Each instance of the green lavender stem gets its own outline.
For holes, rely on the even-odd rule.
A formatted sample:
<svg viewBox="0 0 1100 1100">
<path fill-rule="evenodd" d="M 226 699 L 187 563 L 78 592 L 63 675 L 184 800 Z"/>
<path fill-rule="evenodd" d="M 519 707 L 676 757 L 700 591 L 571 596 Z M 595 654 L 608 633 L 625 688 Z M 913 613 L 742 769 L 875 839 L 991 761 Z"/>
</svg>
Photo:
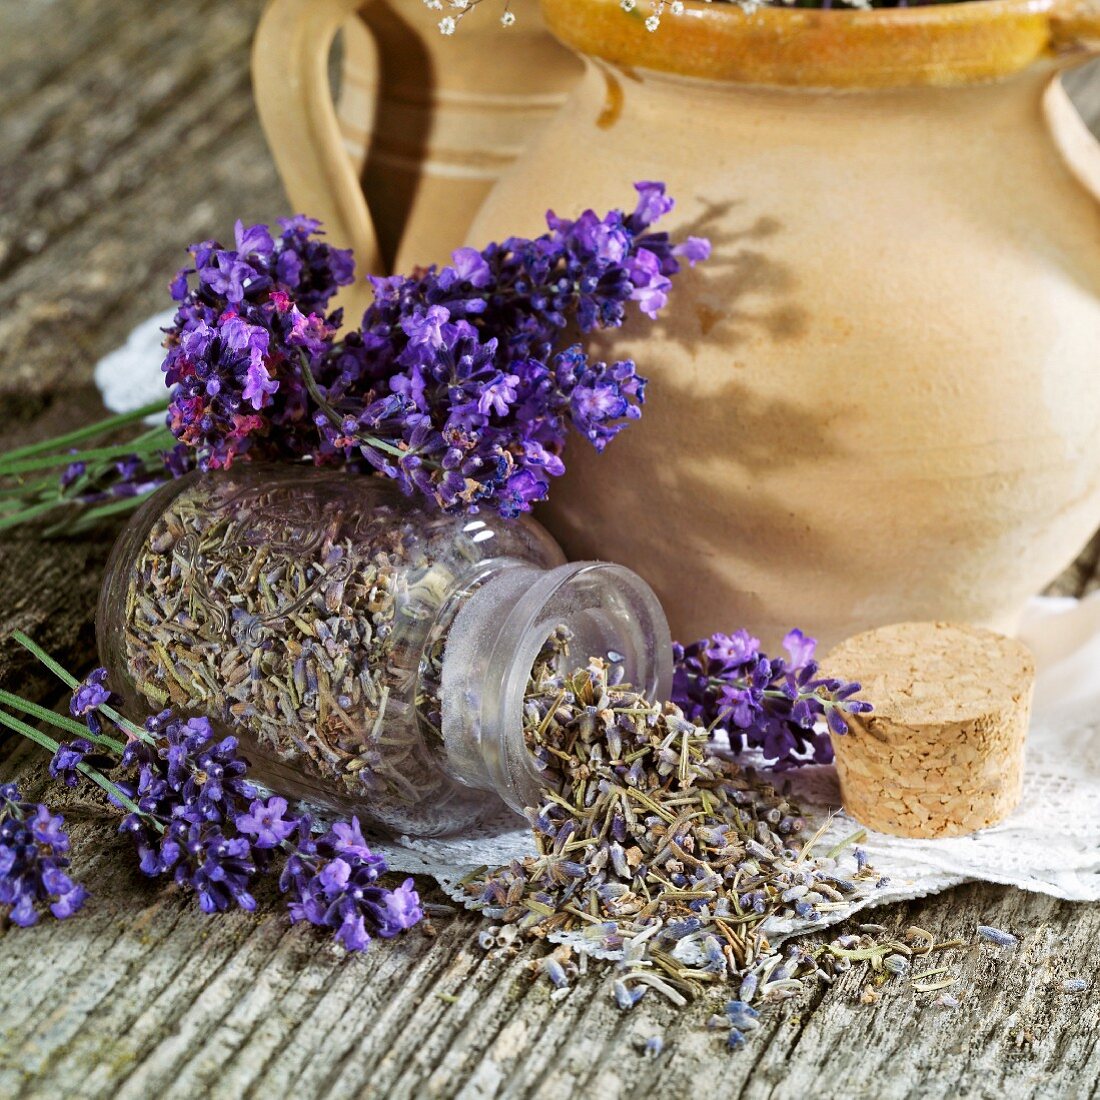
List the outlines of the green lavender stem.
<svg viewBox="0 0 1100 1100">
<path fill-rule="evenodd" d="M 4 476 L 11 476 L 27 472 L 68 466 L 78 461 L 86 462 L 103 459 L 113 460 L 123 455 L 139 453 L 143 450 L 162 450 L 171 445 L 174 437 L 165 429 L 158 429 L 155 436 L 143 437 L 123 444 L 89 449 L 82 451 L 40 456 L 6 462 L 0 473 Z M 155 446 L 151 445 L 155 440 Z"/>
<path fill-rule="evenodd" d="M 4 515 L 0 520 L 0 531 L 28 522 L 57 508 L 62 500 L 58 498 L 35 505 L 17 512 Z"/>
<path fill-rule="evenodd" d="M 26 649 L 49 670 L 70 688 L 75 688 L 79 685 L 79 681 L 27 635 L 22 630 L 17 630 L 12 633 L 11 638 Z"/>
<path fill-rule="evenodd" d="M 93 743 L 117 753 L 122 753 L 126 747 L 122 742 L 103 734 L 94 734 L 83 724 L 9 692 L 0 690 L 0 702 L 10 707 L 75 736 L 85 737 Z"/>
<path fill-rule="evenodd" d="M 27 650 L 56 676 L 71 689 L 78 687 L 80 682 L 27 635 L 18 629 L 12 633 L 11 638 Z M 101 705 L 96 709 L 126 732 L 147 743 L 154 744 L 155 740 L 148 731 L 123 716 L 116 710 L 106 705 Z"/>
<path fill-rule="evenodd" d="M 47 453 L 54 450 L 68 448 L 80 442 L 142 420 L 147 416 L 167 411 L 167 399 L 151 403 L 133 411 L 109 417 L 87 426 L 53 438 L 12 450 L 0 456 L 0 475 L 6 474 L 13 463 L 33 456 Z"/>
<path fill-rule="evenodd" d="M 82 762 L 76 766 L 80 772 L 99 786 L 119 804 L 131 811 L 147 817 L 134 801 L 104 775 L 89 765 Z M 48 750 L 53 754 L 57 752 L 60 744 L 51 737 L 0 709 L 0 723 L 34 743 Z"/>
<path fill-rule="evenodd" d="M 139 507 L 155 490 L 149 492 L 95 506 L 83 512 L 74 520 L 66 520 L 48 528 L 45 533 L 49 535 L 60 534 L 74 534 L 86 530 L 101 519 L 126 513 Z"/>
<path fill-rule="evenodd" d="M 344 419 L 339 413 L 327 400 L 321 392 L 312 373 L 307 356 L 301 353 L 301 369 L 306 388 L 311 397 L 321 410 L 334 426 L 341 427 Z M 356 432 L 354 437 L 362 443 L 375 449 L 399 458 L 407 457 L 407 452 L 396 446 L 375 436 L 364 433 Z"/>
</svg>

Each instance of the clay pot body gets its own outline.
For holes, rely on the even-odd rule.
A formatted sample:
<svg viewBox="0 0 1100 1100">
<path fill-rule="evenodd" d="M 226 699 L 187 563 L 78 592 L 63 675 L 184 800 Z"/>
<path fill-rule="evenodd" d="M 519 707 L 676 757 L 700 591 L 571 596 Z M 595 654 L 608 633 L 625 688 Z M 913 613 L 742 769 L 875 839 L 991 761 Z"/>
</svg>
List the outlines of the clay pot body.
<svg viewBox="0 0 1100 1100">
<path fill-rule="evenodd" d="M 582 64 L 547 32 L 534 5 L 511 28 L 504 29 L 489 11 L 472 12 L 453 36 L 443 36 L 436 27 L 441 13 L 429 10 L 418 0 L 270 0 L 258 31 L 253 56 L 253 79 L 258 112 L 293 208 L 322 219 L 332 241 L 355 249 L 359 272 L 380 273 L 446 260 L 464 240 L 471 221 L 490 188 L 561 105 L 581 74 Z M 334 109 L 328 79 L 329 53 L 337 31 L 343 31 L 339 102 Z M 361 306 L 366 298 L 365 286 L 343 296 L 344 305 Z"/>
<path fill-rule="evenodd" d="M 795 624 L 829 643 L 881 623 L 951 618 L 1010 632 L 1025 601 L 1071 562 L 1100 519 L 1100 151 L 1059 85 L 1052 45 L 1098 27 L 1088 13 L 1054 18 L 1043 4 L 1003 0 L 869 13 L 762 10 L 749 17 L 733 6 L 696 4 L 651 35 L 621 18 L 615 0 L 542 0 L 549 28 L 586 57 L 586 74 L 563 109 L 494 188 L 469 232 L 469 243 L 540 231 L 547 206 L 567 214 L 633 204 L 632 181 L 661 178 L 678 201 L 667 228 L 711 237 L 712 260 L 679 277 L 660 322 L 637 316 L 596 344 L 600 358 L 633 356 L 651 381 L 644 416 L 600 455 L 576 443 L 542 517 L 570 556 L 620 561 L 644 576 L 662 599 L 677 638 L 746 626 L 770 643 Z"/>
</svg>

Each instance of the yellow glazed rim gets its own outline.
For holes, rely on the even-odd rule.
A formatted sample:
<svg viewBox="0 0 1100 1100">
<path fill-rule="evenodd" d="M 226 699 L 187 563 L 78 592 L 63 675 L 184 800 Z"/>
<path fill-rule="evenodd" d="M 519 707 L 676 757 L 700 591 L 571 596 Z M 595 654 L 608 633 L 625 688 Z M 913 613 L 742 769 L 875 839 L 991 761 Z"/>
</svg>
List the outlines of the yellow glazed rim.
<svg viewBox="0 0 1100 1100">
<path fill-rule="evenodd" d="M 822 10 L 764 7 L 748 15 L 738 5 L 687 0 L 681 16 L 666 11 L 657 32 L 646 31 L 645 19 L 656 6 L 656 0 L 640 0 L 632 13 L 623 12 L 619 0 L 540 0 L 549 29 L 569 47 L 624 68 L 654 70 L 694 78 L 752 84 L 799 87 L 868 88 L 960 85 L 1006 77 L 1055 52 L 1095 49 L 1100 41 L 1100 0 L 976 0 L 919 7 L 865 10 Z"/>
</svg>

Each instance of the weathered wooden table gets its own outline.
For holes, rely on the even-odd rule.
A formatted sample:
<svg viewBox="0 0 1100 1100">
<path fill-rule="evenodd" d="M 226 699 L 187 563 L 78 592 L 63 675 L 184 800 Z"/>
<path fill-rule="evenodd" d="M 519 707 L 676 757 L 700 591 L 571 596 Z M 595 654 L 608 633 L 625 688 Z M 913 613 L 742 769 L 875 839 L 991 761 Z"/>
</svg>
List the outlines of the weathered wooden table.
<svg viewBox="0 0 1100 1100">
<path fill-rule="evenodd" d="M 73 826 L 76 871 L 95 894 L 78 919 L 0 932 L 0 1096 L 295 1096 L 780 1097 L 1091 1096 L 1100 1072 L 1100 995 L 1060 993 L 1061 978 L 1093 975 L 1100 952 L 1100 908 L 1067 904 L 1009 889 L 970 885 L 922 902 L 877 911 L 891 929 L 918 923 L 942 936 L 970 936 L 977 921 L 1015 930 L 1022 938 L 1016 951 L 972 950 L 962 958 L 958 1010 L 937 1009 L 894 982 L 874 1007 L 859 1004 L 857 975 L 783 1005 L 745 1051 L 733 1055 L 702 1025 L 713 1006 L 698 1002 L 683 1012 L 651 995 L 629 1014 L 619 1013 L 609 995 L 610 977 L 596 968 L 555 1003 L 545 982 L 532 982 L 532 950 L 507 958 L 487 957 L 477 944 L 478 918 L 464 914 L 348 958 L 311 929 L 288 926 L 276 897 L 264 897 L 257 915 L 203 916 L 192 898 L 142 878 L 115 831 L 113 814 L 93 796 L 72 791 L 58 800 Z M 227 231 L 234 217 L 268 221 L 286 208 L 254 116 L 245 59 L 259 1 L 34 0 L 0 6 L 0 448 L 43 437 L 99 414 L 90 367 L 139 321 L 165 305 L 164 284 L 182 259 L 181 244 Z M 43 545 L 28 535 L 0 535 L 0 637 L 20 625 L 80 672 L 93 663 L 93 609 L 112 531 Z M 33 797 L 46 790 L 43 755 L 17 740 L 0 744 L 0 777 L 18 779 Z M 59 693 L 9 646 L 0 648 L 0 684 L 54 703 Z M 1100 546 L 1096 542 L 1059 585 L 1076 593 L 1093 586 Z M 1080 73 L 1076 82 L 1085 113 L 1100 117 L 1100 89 Z M 644 1059 L 640 1045 L 654 1033 L 664 1036 L 664 1054 Z"/>
</svg>

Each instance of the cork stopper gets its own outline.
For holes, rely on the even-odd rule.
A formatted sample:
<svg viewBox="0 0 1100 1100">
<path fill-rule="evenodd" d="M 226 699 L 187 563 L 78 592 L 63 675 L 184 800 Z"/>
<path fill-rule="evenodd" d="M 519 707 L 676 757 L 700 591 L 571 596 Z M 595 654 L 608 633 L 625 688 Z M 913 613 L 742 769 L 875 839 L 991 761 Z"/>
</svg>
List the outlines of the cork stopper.
<svg viewBox="0 0 1100 1100">
<path fill-rule="evenodd" d="M 825 674 L 862 683 L 861 696 L 874 704 L 874 712 L 850 720 L 850 734 L 832 737 L 844 807 L 854 818 L 877 831 L 908 837 L 958 836 L 999 822 L 1015 808 L 1021 796 L 1024 751 L 1035 673 L 1032 655 L 1020 641 L 968 625 L 923 622 L 888 626 L 854 636 L 833 649 L 822 663 Z"/>
</svg>

